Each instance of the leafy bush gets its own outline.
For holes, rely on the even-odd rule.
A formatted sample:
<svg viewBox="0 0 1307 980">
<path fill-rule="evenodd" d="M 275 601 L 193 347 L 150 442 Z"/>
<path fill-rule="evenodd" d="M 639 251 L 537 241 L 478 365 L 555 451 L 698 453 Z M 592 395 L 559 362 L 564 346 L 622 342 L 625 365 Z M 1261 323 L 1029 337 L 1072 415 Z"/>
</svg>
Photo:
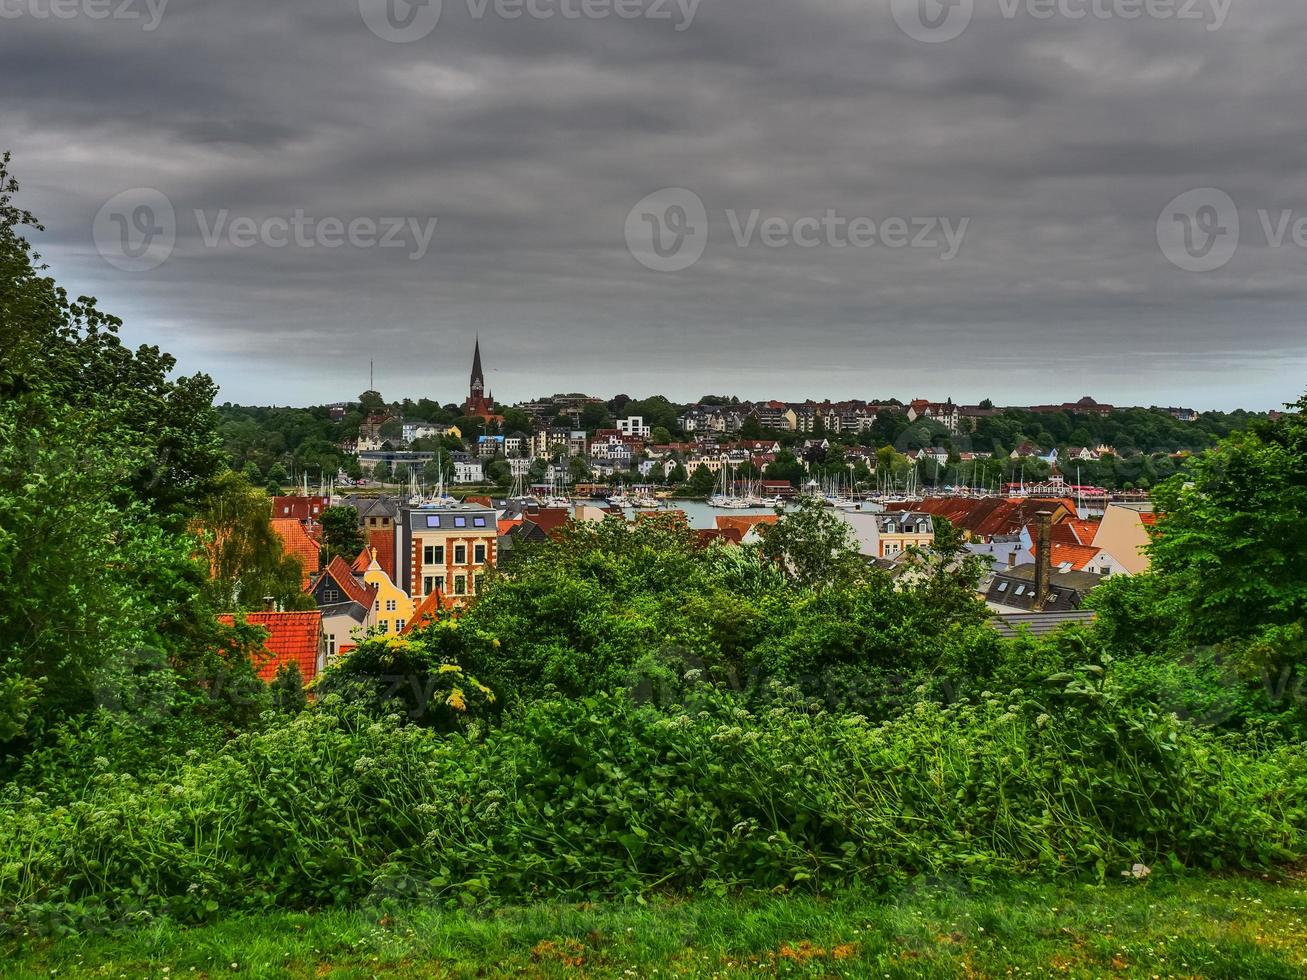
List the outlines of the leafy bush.
<svg viewBox="0 0 1307 980">
<path fill-rule="evenodd" d="M 662 889 L 717 892 L 734 888 L 829 888 L 855 880 L 888 884 L 922 872 L 969 876 L 1115 874 L 1134 862 L 1258 866 L 1301 853 L 1307 771 L 1300 746 L 1233 742 L 1117 698 L 1092 661 L 1048 678 L 1040 687 L 946 707 L 925 700 L 886 723 L 824 712 L 794 691 L 776 688 L 772 706 L 754 713 L 706 684 L 681 712 L 637 706 L 622 696 L 538 703 L 482 737 L 447 735 L 343 706 L 337 698 L 268 732 L 245 735 L 155 784 L 106 771 L 71 805 L 25 798 L 0 819 L 0 902 L 8 915 L 41 921 L 162 911 L 191 919 L 234 908 L 305 907 L 354 902 L 393 886 L 454 903 L 625 895 Z"/>
<path fill-rule="evenodd" d="M 463 667 L 469 631 L 460 628 L 456 620 L 446 619 L 407 636 L 373 637 L 336 663 L 316 686 L 320 695 L 335 695 L 344 703 L 357 705 L 379 715 L 402 708 L 408 721 L 443 731 L 466 730 L 498 715 L 501 703 L 496 694 Z"/>
</svg>

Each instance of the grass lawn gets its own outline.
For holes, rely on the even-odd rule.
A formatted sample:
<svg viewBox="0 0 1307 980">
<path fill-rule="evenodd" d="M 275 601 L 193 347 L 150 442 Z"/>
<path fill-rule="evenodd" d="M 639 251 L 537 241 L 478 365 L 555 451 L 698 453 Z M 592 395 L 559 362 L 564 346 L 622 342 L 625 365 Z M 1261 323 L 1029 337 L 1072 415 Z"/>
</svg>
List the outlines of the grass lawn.
<svg viewBox="0 0 1307 980">
<path fill-rule="evenodd" d="M 830 900 L 784 896 L 600 906 L 542 905 L 480 913 L 430 910 L 330 912 L 239 917 L 192 929 L 167 924 L 57 941 L 27 939 L 5 945 L 0 975 L 8 977 L 373 977 L 437 976 L 729 977 L 755 975 L 881 977 L 1121 976 L 1126 977 L 1307 977 L 1307 874 L 1274 878 L 1229 876 L 1095 886 L 1080 884 L 1004 886 L 987 893 L 948 882 L 917 883 L 890 898 L 850 892 Z"/>
</svg>

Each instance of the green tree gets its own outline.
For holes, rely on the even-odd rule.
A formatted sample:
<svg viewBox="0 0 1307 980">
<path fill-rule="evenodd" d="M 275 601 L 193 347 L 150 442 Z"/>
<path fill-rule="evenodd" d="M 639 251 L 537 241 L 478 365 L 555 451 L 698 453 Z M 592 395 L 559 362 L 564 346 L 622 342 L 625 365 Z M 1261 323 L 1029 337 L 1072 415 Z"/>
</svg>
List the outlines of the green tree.
<svg viewBox="0 0 1307 980">
<path fill-rule="evenodd" d="M 242 476 L 230 472 L 221 477 L 198 517 L 210 571 L 210 581 L 207 588 L 213 606 L 224 611 L 247 611 L 261 608 L 265 597 L 272 597 L 278 604 L 290 609 L 313 608 L 313 600 L 302 591 L 306 570 L 299 558 L 284 551 L 282 540 L 272 527 L 270 500 L 265 494 L 249 486 Z"/>
<path fill-rule="evenodd" d="M 754 414 L 751 414 L 745 418 L 740 431 L 740 436 L 745 439 L 760 440 L 765 438 L 765 431 L 758 417 Z"/>
<path fill-rule="evenodd" d="M 798 586 L 811 589 L 824 589 L 848 585 L 861 577 L 865 565 L 859 556 L 851 526 L 816 498 L 802 497 L 795 510 L 786 513 L 775 525 L 758 525 L 762 538 L 761 553 L 776 563 Z"/>
<path fill-rule="evenodd" d="M 688 483 L 688 487 L 693 494 L 700 496 L 708 496 L 713 492 L 717 479 L 707 467 L 701 464 L 695 470 Z"/>
<path fill-rule="evenodd" d="M 599 429 L 612 427 L 612 419 L 606 405 L 598 403 L 586 404 L 580 415 L 580 426 L 591 433 Z"/>
<path fill-rule="evenodd" d="M 766 467 L 765 475 L 768 480 L 781 480 L 788 481 L 794 487 L 801 486 L 807 475 L 803 465 L 790 450 L 782 450 L 773 462 Z"/>
<path fill-rule="evenodd" d="M 1303 514 L 1307 513 L 1307 425 L 1301 412 L 1307 409 L 1307 395 L 1279 423 L 1260 425 L 1224 440 L 1216 450 L 1195 459 L 1186 471 L 1155 487 L 1152 499 L 1165 517 L 1160 521 L 1150 549 L 1153 573 L 1165 583 L 1169 604 L 1182 618 L 1182 631 L 1193 643 L 1206 644 L 1235 640 L 1254 642 L 1260 656 L 1281 666 L 1288 659 L 1301 669 L 1307 656 L 1303 632 L 1307 617 L 1307 536 L 1302 529 Z"/>
<path fill-rule="evenodd" d="M 271 702 L 273 709 L 283 714 L 297 714 L 306 709 L 308 703 L 303 681 L 303 677 L 298 664 L 291 662 L 281 666 L 270 686 Z"/>
<path fill-rule="evenodd" d="M 321 515 L 322 534 L 324 551 L 327 562 L 336 556 L 352 561 L 364 548 L 364 538 L 360 527 L 358 513 L 353 507 L 343 506 L 325 508 Z"/>
<path fill-rule="evenodd" d="M 0 397 L 0 736 L 32 735 L 58 719 L 119 701 L 143 661 L 189 668 L 201 659 L 215 626 L 204 603 L 195 601 L 204 576 L 187 529 L 213 484 L 223 458 L 212 403 L 213 383 L 205 376 L 169 380 L 176 361 L 154 347 L 127 350 L 116 334 L 122 322 L 99 310 L 94 299 L 73 301 L 44 271 L 23 232 L 24 226 L 40 230 L 32 215 L 12 204 L 18 185 L 8 173 L 9 155 L 0 159 Z"/>
<path fill-rule="evenodd" d="M 270 485 L 275 485 L 281 487 L 285 487 L 290 481 L 290 477 L 284 466 L 280 462 L 272 464 L 267 473 L 267 478 Z"/>
</svg>

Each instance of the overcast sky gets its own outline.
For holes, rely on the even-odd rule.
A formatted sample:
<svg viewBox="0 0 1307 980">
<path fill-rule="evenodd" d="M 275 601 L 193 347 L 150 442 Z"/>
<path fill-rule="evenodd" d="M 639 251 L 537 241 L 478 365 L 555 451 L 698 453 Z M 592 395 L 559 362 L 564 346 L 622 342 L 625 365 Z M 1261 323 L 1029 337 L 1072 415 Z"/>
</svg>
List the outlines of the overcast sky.
<svg viewBox="0 0 1307 980">
<path fill-rule="evenodd" d="M 167 0 L 42 0 L 0 0 L 0 148 L 12 149 L 22 200 L 47 226 L 34 239 L 60 282 L 124 318 L 128 340 L 158 344 L 222 385 L 221 401 L 302 405 L 354 397 L 367 386 L 369 358 L 385 395 L 462 400 L 476 332 L 481 336 L 489 384 L 502 402 L 560 391 L 673 396 L 939 398 L 1025 403 L 1093 396 L 1111 403 L 1273 408 L 1307 389 L 1307 216 L 1307 3 L 1297 0 L 977 0 L 748 0 L 586 0 L 534 0 L 536 16 L 499 0 L 444 0 L 442 11 L 388 0 Z M 353 241 L 329 248 L 353 222 Z"/>
</svg>

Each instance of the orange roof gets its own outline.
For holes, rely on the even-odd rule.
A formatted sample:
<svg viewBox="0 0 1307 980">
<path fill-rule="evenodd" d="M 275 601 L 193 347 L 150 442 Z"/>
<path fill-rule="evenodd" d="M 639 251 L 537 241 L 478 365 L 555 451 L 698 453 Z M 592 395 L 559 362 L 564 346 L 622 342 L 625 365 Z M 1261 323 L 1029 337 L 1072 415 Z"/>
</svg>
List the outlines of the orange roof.
<svg viewBox="0 0 1307 980">
<path fill-rule="evenodd" d="M 1050 558 L 1052 567 L 1056 569 L 1069 562 L 1073 571 L 1081 571 L 1100 553 L 1100 549 L 1088 546 L 1053 543 L 1051 547 L 1051 554 Z M 1032 556 L 1036 555 L 1036 550 L 1033 546 L 1029 551 Z"/>
<path fill-rule="evenodd" d="M 464 499 L 464 503 L 479 505 L 487 508 L 494 509 L 494 504 L 490 496 L 482 495 L 470 495 Z"/>
<path fill-rule="evenodd" d="M 273 529 L 282 540 L 284 550 L 299 559 L 304 571 L 306 583 L 309 578 L 317 574 L 321 570 L 320 547 L 298 519 L 290 518 L 274 518 L 271 522 Z"/>
<path fill-rule="evenodd" d="M 737 526 L 728 528 L 708 529 L 700 529 L 696 530 L 699 545 L 706 547 L 716 541 L 722 541 L 729 544 L 740 545 L 743 540 L 743 532 Z"/>
<path fill-rule="evenodd" d="M 1159 515 L 1154 512 L 1141 512 L 1140 517 L 1141 523 L 1147 526 L 1155 526 L 1158 522 Z"/>
<path fill-rule="evenodd" d="M 456 599 L 439 592 L 433 592 L 428 595 L 418 606 L 410 620 L 401 631 L 401 635 L 406 635 L 416 629 L 425 626 L 430 622 L 435 620 L 438 611 L 454 611 L 457 607 Z"/>
<path fill-rule="evenodd" d="M 773 525 L 779 522 L 779 515 L 770 514 L 768 515 L 733 516 L 716 516 L 715 521 L 718 529 L 723 531 L 735 529 L 739 531 L 742 538 L 759 525 Z"/>
<path fill-rule="evenodd" d="M 322 496 L 277 496 L 273 498 L 272 515 L 274 519 L 289 518 L 304 521 L 311 520 L 320 516 L 322 512 L 330 506 L 329 498 Z"/>
<path fill-rule="evenodd" d="M 376 558 L 379 565 L 394 582 L 396 579 L 396 567 L 394 537 L 393 532 L 388 530 L 373 530 L 368 533 L 368 546 L 376 551 Z"/>
<path fill-rule="evenodd" d="M 273 681 L 282 665 L 296 663 L 306 684 L 316 678 L 322 633 L 321 611 L 316 610 L 309 612 L 254 612 L 242 614 L 248 624 L 262 627 L 268 631 L 262 655 L 255 654 L 254 663 L 261 681 Z M 220 614 L 217 618 L 222 625 L 231 626 L 236 622 L 234 614 Z"/>
<path fill-rule="evenodd" d="M 1079 518 L 1073 518 L 1063 523 L 1072 529 L 1079 544 L 1087 546 L 1092 544 L 1100 527 L 1100 522 L 1084 520 Z"/>
<path fill-rule="evenodd" d="M 364 584 L 357 579 L 350 565 L 336 555 L 314 584 L 314 589 L 322 577 L 329 576 L 351 600 L 366 608 L 371 608 L 376 598 L 377 587 Z"/>
<path fill-rule="evenodd" d="M 543 531 L 552 538 L 572 519 L 571 510 L 564 508 L 541 508 L 537 511 L 530 512 L 525 515 L 525 521 L 535 524 Z"/>
<path fill-rule="evenodd" d="M 372 559 L 371 549 L 365 546 L 357 558 L 353 561 L 351 568 L 353 572 L 360 574 L 364 573 L 370 568 Z"/>
<path fill-rule="evenodd" d="M 1074 502 L 1057 498 L 1046 499 L 1040 498 L 930 498 L 923 501 L 891 504 L 887 509 L 891 511 L 908 511 L 921 512 L 946 518 L 955 526 L 977 537 L 987 538 L 1018 533 L 1025 525 L 1033 523 L 1036 512 L 1043 510 L 1055 510 L 1060 507 L 1072 514 L 1076 513 Z"/>
<path fill-rule="evenodd" d="M 507 534 L 515 528 L 521 525 L 523 519 L 504 520 L 498 521 L 498 535 L 503 536 Z"/>
</svg>

